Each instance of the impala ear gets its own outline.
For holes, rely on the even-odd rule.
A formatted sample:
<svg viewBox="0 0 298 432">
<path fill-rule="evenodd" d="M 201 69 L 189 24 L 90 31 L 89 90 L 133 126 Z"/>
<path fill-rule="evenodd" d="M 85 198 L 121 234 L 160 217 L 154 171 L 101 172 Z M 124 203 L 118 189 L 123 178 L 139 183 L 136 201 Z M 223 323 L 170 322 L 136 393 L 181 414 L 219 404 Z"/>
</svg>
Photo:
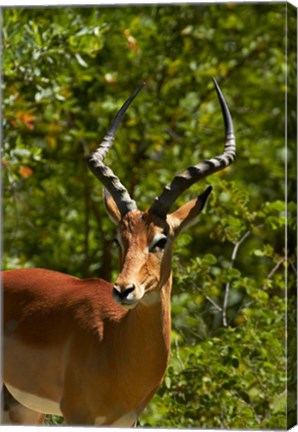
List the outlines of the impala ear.
<svg viewBox="0 0 298 432">
<path fill-rule="evenodd" d="M 184 230 L 193 225 L 197 222 L 199 215 L 203 209 L 209 195 L 213 187 L 209 186 L 201 195 L 185 204 L 178 209 L 174 212 L 168 215 L 169 220 L 174 230 L 175 236 L 179 234 Z"/>
<path fill-rule="evenodd" d="M 117 225 L 118 225 L 121 219 L 121 214 L 117 206 L 115 201 L 112 196 L 105 187 L 103 190 L 104 198 L 105 205 L 109 216 L 112 221 Z"/>
</svg>

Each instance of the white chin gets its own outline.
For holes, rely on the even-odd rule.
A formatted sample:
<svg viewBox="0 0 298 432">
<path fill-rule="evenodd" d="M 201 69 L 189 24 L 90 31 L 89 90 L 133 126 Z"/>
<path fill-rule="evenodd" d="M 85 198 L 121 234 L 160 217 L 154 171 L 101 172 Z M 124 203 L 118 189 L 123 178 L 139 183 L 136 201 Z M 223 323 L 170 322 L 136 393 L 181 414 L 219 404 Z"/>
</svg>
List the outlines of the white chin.
<svg viewBox="0 0 298 432">
<path fill-rule="evenodd" d="M 138 302 L 133 302 L 135 303 L 120 303 L 121 306 L 125 309 L 129 310 L 133 309 L 137 306 Z"/>
<path fill-rule="evenodd" d="M 123 308 L 128 309 L 132 309 L 140 302 L 137 300 L 127 300 L 123 301 L 116 299 L 115 298 L 116 303 L 123 307 Z"/>
</svg>

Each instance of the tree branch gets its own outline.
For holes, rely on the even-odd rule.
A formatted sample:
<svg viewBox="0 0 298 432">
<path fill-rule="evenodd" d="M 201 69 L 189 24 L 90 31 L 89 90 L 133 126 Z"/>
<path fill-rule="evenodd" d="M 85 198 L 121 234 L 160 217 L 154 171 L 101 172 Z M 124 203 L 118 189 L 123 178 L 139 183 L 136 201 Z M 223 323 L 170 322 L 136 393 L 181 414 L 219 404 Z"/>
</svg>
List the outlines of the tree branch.
<svg viewBox="0 0 298 432">
<path fill-rule="evenodd" d="M 212 298 L 207 295 L 203 293 L 204 297 L 219 311 L 222 312 L 223 310 Z"/>
<path fill-rule="evenodd" d="M 272 277 L 278 269 L 280 266 L 285 260 L 285 259 L 286 258 L 282 257 L 273 268 L 269 273 L 266 278 L 266 282 L 267 281 L 272 278 Z M 264 291 L 266 288 L 266 286 L 264 282 L 263 289 Z"/>
<path fill-rule="evenodd" d="M 223 302 L 222 315 L 223 326 L 226 327 L 228 326 L 227 321 L 227 309 L 230 290 L 230 282 L 227 282 L 225 289 L 224 300 Z M 248 230 L 235 245 L 232 253 L 230 265 L 230 269 L 233 268 L 235 260 L 237 256 L 238 250 L 240 246 L 246 239 L 251 233 L 251 230 Z"/>
</svg>

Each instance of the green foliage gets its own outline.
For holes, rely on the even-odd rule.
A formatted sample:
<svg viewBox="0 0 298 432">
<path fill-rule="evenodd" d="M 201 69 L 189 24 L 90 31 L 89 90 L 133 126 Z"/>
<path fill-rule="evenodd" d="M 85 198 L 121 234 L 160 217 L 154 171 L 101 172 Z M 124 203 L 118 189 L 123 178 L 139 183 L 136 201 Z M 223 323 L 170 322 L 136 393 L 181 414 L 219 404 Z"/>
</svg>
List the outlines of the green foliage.
<svg viewBox="0 0 298 432">
<path fill-rule="evenodd" d="M 177 240 L 174 261 L 174 283 L 172 307 L 172 356 L 164 383 L 141 419 L 141 425 L 171 427 L 284 428 L 286 424 L 285 317 L 285 290 L 294 291 L 296 274 L 295 263 L 295 190 L 295 140 L 290 141 L 286 152 L 284 146 L 285 124 L 284 105 L 285 91 L 293 99 L 292 89 L 285 85 L 286 66 L 284 29 L 286 4 L 192 4 L 194 5 L 72 8 L 10 8 L 3 11 L 3 124 L 4 140 L 2 149 L 4 238 L 3 268 L 42 267 L 62 271 L 81 277 L 100 276 L 112 281 L 117 272 L 117 258 L 111 247 L 114 229 L 104 211 L 100 185 L 88 172 L 84 158 L 101 141 L 117 109 L 143 79 L 148 84 L 130 108 L 118 133 L 114 146 L 107 159 L 142 208 L 147 207 L 173 175 L 196 161 L 214 156 L 222 151 L 223 127 L 219 105 L 210 78 L 215 75 L 222 88 L 233 116 L 238 144 L 238 158 L 233 166 L 209 178 L 185 193 L 178 201 L 178 205 L 199 193 L 209 183 L 214 189 L 199 223 Z M 289 110 L 289 130 L 296 130 L 295 119 Z M 288 169 L 290 188 L 285 189 L 285 163 Z M 60 423 L 61 419 L 51 418 L 50 423 Z M 295 60 L 290 51 L 288 61 Z M 289 240 L 285 243 L 285 229 Z M 287 208 L 284 202 L 287 193 Z"/>
<path fill-rule="evenodd" d="M 286 427 L 286 387 L 285 378 L 286 357 L 285 348 L 284 257 L 275 256 L 273 247 L 265 244 L 263 249 L 255 249 L 255 242 L 258 236 L 264 237 L 265 229 L 268 219 L 283 208 L 284 204 L 277 201 L 271 205 L 267 203 L 256 213 L 255 218 L 258 223 L 262 222 L 262 231 L 250 221 L 249 230 L 242 237 L 239 231 L 230 258 L 208 254 L 192 259 L 189 265 L 183 267 L 177 262 L 175 285 L 182 293 L 174 293 L 172 301 L 173 326 L 172 339 L 172 359 L 163 384 L 142 419 L 141 425 L 158 427 L 162 423 L 165 427 L 206 428 L 234 428 L 243 429 L 253 428 Z M 238 265 L 238 249 L 240 255 L 241 248 L 245 250 L 248 267 L 261 267 L 260 260 L 264 257 L 271 262 L 272 270 L 263 278 L 256 278 L 256 272 L 249 275 L 246 266 L 242 271 Z M 225 220 L 222 224 L 221 237 L 226 225 Z M 254 235 L 255 239 L 249 242 L 249 237 Z M 223 319 L 227 313 L 227 322 Z M 271 222 L 267 223 L 271 230 Z"/>
<path fill-rule="evenodd" d="M 249 320 L 242 328 L 229 328 L 224 331 L 218 331 L 216 336 L 208 338 L 198 344 L 182 348 L 177 341 L 173 344 L 172 361 L 163 384 L 146 414 L 142 418 L 142 426 L 148 425 L 157 427 L 162 423 L 164 427 L 205 428 L 237 428 L 241 429 L 254 428 L 267 428 L 273 425 L 280 428 L 285 428 L 285 405 L 281 405 L 281 399 L 285 400 L 285 391 L 281 391 L 283 382 L 285 390 L 284 376 L 285 360 L 281 355 L 281 349 L 277 340 L 280 336 L 278 326 L 279 312 L 270 312 L 272 322 L 278 322 L 264 331 L 259 332 L 263 325 L 267 324 L 268 314 L 264 312 L 263 321 L 256 324 Z M 271 302 L 270 306 L 282 307 L 282 300 Z M 266 302 L 258 302 L 263 308 Z"/>
</svg>

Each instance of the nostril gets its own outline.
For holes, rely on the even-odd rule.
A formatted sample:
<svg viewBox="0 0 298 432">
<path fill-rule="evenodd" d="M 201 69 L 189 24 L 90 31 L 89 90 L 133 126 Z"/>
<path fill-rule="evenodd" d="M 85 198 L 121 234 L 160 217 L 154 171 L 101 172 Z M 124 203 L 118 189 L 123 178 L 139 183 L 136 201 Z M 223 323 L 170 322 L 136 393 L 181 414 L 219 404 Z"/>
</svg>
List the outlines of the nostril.
<svg viewBox="0 0 298 432">
<path fill-rule="evenodd" d="M 135 285 L 132 285 L 128 287 L 122 291 L 122 296 L 123 298 L 127 298 L 129 294 L 135 290 Z"/>
<path fill-rule="evenodd" d="M 118 285 L 114 285 L 113 289 L 113 293 L 114 297 L 118 298 L 121 300 L 126 300 L 129 295 L 129 294 L 135 290 L 135 285 L 133 284 L 129 286 L 121 290 L 121 289 Z"/>
<path fill-rule="evenodd" d="M 114 285 L 113 288 L 113 296 L 116 298 L 122 299 L 122 295 L 120 287 L 116 285 Z"/>
</svg>

